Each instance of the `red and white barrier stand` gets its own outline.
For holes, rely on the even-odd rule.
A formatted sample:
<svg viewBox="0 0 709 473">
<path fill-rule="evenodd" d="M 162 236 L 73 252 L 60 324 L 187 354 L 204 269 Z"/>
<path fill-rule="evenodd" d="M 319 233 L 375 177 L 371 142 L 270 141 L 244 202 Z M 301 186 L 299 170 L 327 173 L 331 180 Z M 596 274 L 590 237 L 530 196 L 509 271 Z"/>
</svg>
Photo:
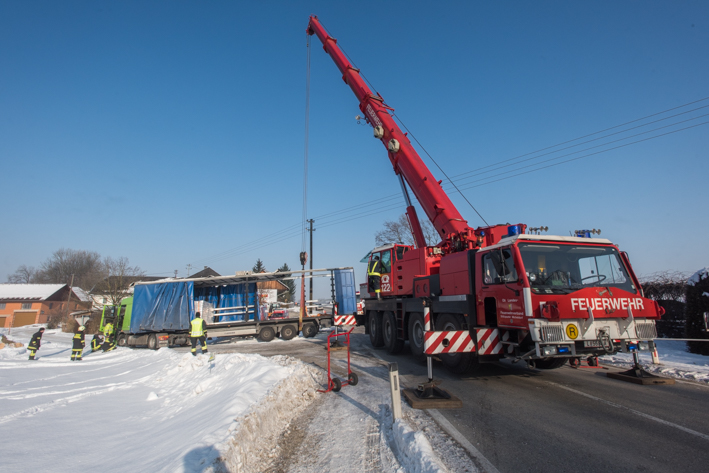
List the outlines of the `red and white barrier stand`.
<svg viewBox="0 0 709 473">
<path fill-rule="evenodd" d="M 358 376 L 351 369 L 350 342 L 350 333 L 354 330 L 356 323 L 354 315 L 342 315 L 344 316 L 334 315 L 334 323 L 336 330 L 328 335 L 327 340 L 327 370 L 328 382 L 327 389 L 317 391 L 323 393 L 331 391 L 338 392 L 344 386 L 350 385 L 355 386 L 358 382 Z M 339 337 L 343 337 L 345 341 L 343 345 L 347 352 L 347 380 L 341 380 L 337 377 L 333 377 L 331 367 L 331 355 L 333 346 L 339 342 Z M 339 327 L 349 327 L 348 332 L 339 332 Z M 335 313 L 337 307 L 335 304 Z"/>
<path fill-rule="evenodd" d="M 425 305 L 423 309 L 424 317 L 424 352 L 427 356 L 428 381 L 418 385 L 416 389 L 404 389 L 404 396 L 412 407 L 421 409 L 434 408 L 462 408 L 462 401 L 439 387 L 440 382 L 433 379 L 432 357 L 438 354 L 457 353 L 474 350 L 475 345 L 468 331 L 433 331 L 429 305 Z"/>
</svg>

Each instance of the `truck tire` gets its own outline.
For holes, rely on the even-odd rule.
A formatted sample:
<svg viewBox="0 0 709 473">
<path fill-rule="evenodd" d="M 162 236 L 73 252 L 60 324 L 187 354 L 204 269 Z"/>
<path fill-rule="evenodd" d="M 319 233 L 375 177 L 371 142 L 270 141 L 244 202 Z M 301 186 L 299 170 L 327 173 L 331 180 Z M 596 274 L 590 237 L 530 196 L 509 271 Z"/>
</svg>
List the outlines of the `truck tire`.
<svg viewBox="0 0 709 473">
<path fill-rule="evenodd" d="M 317 326 L 313 323 L 305 323 L 302 327 L 302 332 L 304 337 L 306 338 L 310 338 L 314 337 L 317 333 L 318 331 Z"/>
<path fill-rule="evenodd" d="M 286 325 L 281 328 L 280 334 L 280 338 L 284 340 L 290 340 L 296 337 L 298 333 L 297 329 L 295 326 L 291 325 Z"/>
<path fill-rule="evenodd" d="M 117 346 L 122 347 L 128 346 L 127 345 L 127 338 L 126 334 L 120 333 L 117 340 Z"/>
<path fill-rule="evenodd" d="M 423 361 L 426 357 L 424 353 L 424 340 L 425 326 L 423 313 L 411 313 L 408 322 L 408 336 L 410 349 L 413 357 L 418 361 Z"/>
<path fill-rule="evenodd" d="M 382 321 L 382 328 L 381 332 L 387 352 L 391 354 L 396 354 L 401 352 L 404 346 L 404 340 L 399 339 L 395 315 L 390 311 L 386 311 Z"/>
<path fill-rule="evenodd" d="M 557 369 L 563 366 L 568 360 L 568 358 L 543 358 L 545 359 L 534 360 L 536 369 Z"/>
<path fill-rule="evenodd" d="M 260 331 L 258 336 L 260 340 L 264 342 L 268 342 L 272 341 L 275 337 L 275 332 L 273 328 L 269 326 L 265 326 L 267 327 L 262 327 Z"/>
<path fill-rule="evenodd" d="M 380 313 L 375 311 L 369 311 L 368 314 L 367 322 L 369 330 L 369 334 L 371 345 L 376 348 L 384 346 L 384 343 L 382 335 L 382 318 Z"/>
<path fill-rule="evenodd" d="M 147 345 L 148 349 L 154 350 L 158 350 L 159 346 L 157 335 L 153 333 L 154 334 L 149 334 L 147 340 Z"/>
<path fill-rule="evenodd" d="M 455 354 L 442 354 L 438 355 L 447 370 L 456 374 L 462 374 L 474 369 L 478 366 L 477 358 L 474 354 L 468 353 L 457 353 Z M 436 322 L 436 331 L 461 331 L 463 325 L 461 320 L 455 314 L 441 314 Z"/>
</svg>

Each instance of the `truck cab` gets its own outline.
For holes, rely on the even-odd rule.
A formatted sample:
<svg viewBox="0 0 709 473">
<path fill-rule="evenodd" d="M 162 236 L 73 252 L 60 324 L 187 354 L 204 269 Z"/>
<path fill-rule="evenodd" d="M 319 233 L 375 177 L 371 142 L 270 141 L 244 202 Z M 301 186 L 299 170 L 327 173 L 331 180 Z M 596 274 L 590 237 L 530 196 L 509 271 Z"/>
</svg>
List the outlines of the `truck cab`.
<svg viewBox="0 0 709 473">
<path fill-rule="evenodd" d="M 502 239 L 496 244 L 479 250 L 476 255 L 475 300 L 477 325 L 511 330 L 518 337 L 510 342 L 534 351 L 538 357 L 561 355 L 571 356 L 598 352 L 600 348 L 607 353 L 627 348 L 627 342 L 648 341 L 656 337 L 654 320 L 658 319 L 664 311 L 654 301 L 644 298 L 626 255 L 608 240 L 587 238 L 529 235 L 518 235 Z"/>
</svg>

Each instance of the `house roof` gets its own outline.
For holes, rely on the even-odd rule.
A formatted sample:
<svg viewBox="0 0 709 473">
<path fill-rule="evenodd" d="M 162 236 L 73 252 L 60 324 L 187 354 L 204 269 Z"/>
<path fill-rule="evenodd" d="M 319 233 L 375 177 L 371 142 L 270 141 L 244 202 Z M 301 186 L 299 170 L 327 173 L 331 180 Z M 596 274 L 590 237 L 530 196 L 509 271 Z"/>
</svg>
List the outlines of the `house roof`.
<svg viewBox="0 0 709 473">
<path fill-rule="evenodd" d="M 72 287 L 73 293 L 78 297 L 80 301 L 84 302 L 88 302 L 92 301 L 91 297 L 90 296 L 85 290 L 80 287 L 76 286 L 78 287 Z"/>
<path fill-rule="evenodd" d="M 188 276 L 188 278 L 195 278 L 212 277 L 216 277 L 221 276 L 221 275 L 211 268 L 205 265 L 204 269 L 192 275 Z"/>
<path fill-rule="evenodd" d="M 44 301 L 67 286 L 66 284 L 0 284 L 0 300 L 29 300 Z"/>
</svg>

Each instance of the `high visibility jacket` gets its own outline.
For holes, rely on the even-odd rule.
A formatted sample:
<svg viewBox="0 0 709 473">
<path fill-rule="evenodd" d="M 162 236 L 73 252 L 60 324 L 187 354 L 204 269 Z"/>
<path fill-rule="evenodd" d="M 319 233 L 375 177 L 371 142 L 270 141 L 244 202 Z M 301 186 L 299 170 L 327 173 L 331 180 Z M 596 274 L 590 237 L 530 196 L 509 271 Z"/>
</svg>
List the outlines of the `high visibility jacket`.
<svg viewBox="0 0 709 473">
<path fill-rule="evenodd" d="M 39 331 L 34 334 L 33 335 L 31 340 L 29 344 L 29 348 L 32 348 L 37 349 L 40 347 L 41 343 L 41 339 L 43 332 Z"/>
<path fill-rule="evenodd" d="M 203 336 L 206 329 L 204 320 L 200 318 L 196 318 L 191 321 L 191 330 L 190 337 L 199 337 Z"/>
<path fill-rule="evenodd" d="M 381 270 L 381 264 L 379 260 L 371 260 L 369 266 L 368 271 L 368 275 L 371 276 L 380 276 Z"/>
<path fill-rule="evenodd" d="M 73 337 L 73 347 L 71 348 L 75 349 L 84 348 L 85 344 L 84 333 L 82 332 L 78 332 L 80 333 L 75 333 Z"/>
<path fill-rule="evenodd" d="M 104 335 L 105 337 L 109 337 L 113 332 L 113 325 L 110 323 L 109 323 L 104 326 L 104 331 L 103 329 Z"/>
</svg>

